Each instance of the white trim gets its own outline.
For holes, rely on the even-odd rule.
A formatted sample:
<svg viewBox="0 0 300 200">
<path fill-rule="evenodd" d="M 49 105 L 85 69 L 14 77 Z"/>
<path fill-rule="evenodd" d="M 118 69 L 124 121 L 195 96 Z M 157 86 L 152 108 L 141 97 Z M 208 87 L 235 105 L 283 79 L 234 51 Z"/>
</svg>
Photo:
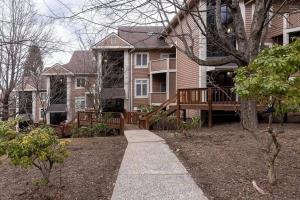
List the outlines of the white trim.
<svg viewBox="0 0 300 200">
<path fill-rule="evenodd" d="M 300 27 L 296 27 L 294 28 L 288 28 L 286 29 L 286 33 L 296 32 L 300 31 Z"/>
<path fill-rule="evenodd" d="M 167 72 L 166 75 L 166 99 L 169 99 L 170 97 L 170 72 Z"/>
<path fill-rule="evenodd" d="M 50 75 L 56 74 L 65 75 L 71 75 L 69 74 L 74 75 L 74 73 L 69 70 L 65 68 L 61 65 L 60 64 L 56 64 L 54 65 L 48 69 L 44 72 L 41 74 L 45 76 Z M 48 73 L 46 72 L 53 68 L 55 67 L 59 67 L 67 71 L 68 72 L 70 73 Z"/>
<path fill-rule="evenodd" d="M 84 111 L 86 107 L 86 95 L 84 96 L 79 96 L 75 97 L 75 103 L 74 101 L 75 104 L 75 112 L 82 111 Z M 79 98 L 82 102 L 82 99 L 84 99 L 84 108 L 80 109 L 77 109 L 76 106 L 77 108 L 77 103 L 76 102 Z"/>
<path fill-rule="evenodd" d="M 86 86 L 87 78 L 88 77 L 76 77 L 75 80 L 75 89 L 85 89 L 85 86 L 81 87 L 78 87 L 77 84 L 77 80 L 80 79 L 84 79 L 85 80 L 85 84 Z"/>
<path fill-rule="evenodd" d="M 176 59 L 176 53 L 160 53 L 160 59 L 157 60 L 170 59 Z M 175 58 L 170 58 L 170 56 L 171 54 L 175 54 Z M 168 58 L 163 58 L 162 56 L 164 55 L 168 55 Z"/>
<path fill-rule="evenodd" d="M 32 92 L 32 118 L 34 122 L 38 121 L 35 119 L 37 118 L 36 115 L 36 100 L 37 102 L 36 96 L 37 98 L 36 92 Z"/>
<path fill-rule="evenodd" d="M 91 48 L 96 50 L 97 49 L 131 49 L 135 47 L 131 46 L 97 46 L 97 48 Z"/>
<path fill-rule="evenodd" d="M 147 78 L 137 78 L 135 79 L 134 80 L 134 90 L 135 88 L 134 93 L 134 97 L 137 99 L 144 99 L 149 97 L 149 79 Z M 147 82 L 147 95 L 137 96 L 137 88 L 136 90 L 137 86 L 137 81 L 144 81 L 146 80 Z M 143 93 L 143 92 L 141 89 L 141 93 Z M 142 89 L 142 87 L 140 88 Z"/>
<path fill-rule="evenodd" d="M 242 16 L 244 23 L 245 25 L 246 21 L 246 17 L 245 4 L 244 0 L 243 0 L 239 2 L 239 4 Z"/>
<path fill-rule="evenodd" d="M 151 74 L 155 74 L 164 73 L 173 72 L 177 72 L 177 70 L 175 69 L 171 69 L 169 70 L 165 70 L 153 71 L 149 73 Z"/>
<path fill-rule="evenodd" d="M 130 82 L 129 78 L 130 74 L 129 76 L 129 54 L 128 50 L 124 50 L 124 86 L 125 94 L 124 107 L 127 111 L 128 110 L 130 109 L 129 100 L 129 80 Z"/>
<path fill-rule="evenodd" d="M 114 32 L 111 33 L 98 42 L 94 45 L 93 45 L 92 49 L 98 49 L 102 47 L 107 48 L 111 47 L 114 48 L 118 47 L 116 46 L 99 46 L 97 45 L 101 43 L 113 35 L 115 36 L 124 42 L 127 43 L 128 46 L 125 47 L 128 47 L 133 48 L 133 46 L 127 41 Z M 119 46 L 119 47 L 123 48 L 122 47 L 124 48 L 124 46 Z"/>
<path fill-rule="evenodd" d="M 73 116 L 72 117 L 71 106 L 71 101 L 72 85 L 72 81 L 71 77 L 67 77 L 67 122 L 70 122 L 71 121 Z"/>
<path fill-rule="evenodd" d="M 51 97 L 50 94 L 51 94 L 50 87 L 51 83 L 50 82 L 50 78 L 48 75 L 46 78 L 46 89 L 47 95 L 49 99 L 47 106 L 50 104 Z M 46 115 L 46 121 L 47 125 L 50 125 L 50 119 L 51 121 L 50 112 L 47 112 Z"/>
<path fill-rule="evenodd" d="M 134 99 L 133 90 L 133 61 L 134 57 L 133 53 L 130 53 L 130 111 L 133 111 L 133 97 Z"/>
<path fill-rule="evenodd" d="M 144 69 L 149 67 L 149 52 L 135 52 L 134 55 L 134 68 L 137 69 Z M 147 64 L 145 65 L 137 65 L 137 56 L 138 54 L 145 55 L 147 55 Z M 141 63 L 143 59 L 142 60 L 142 55 L 141 58 Z"/>
<path fill-rule="evenodd" d="M 251 19 L 253 19 L 253 17 L 255 10 L 255 3 L 252 3 L 251 12 Z"/>
</svg>

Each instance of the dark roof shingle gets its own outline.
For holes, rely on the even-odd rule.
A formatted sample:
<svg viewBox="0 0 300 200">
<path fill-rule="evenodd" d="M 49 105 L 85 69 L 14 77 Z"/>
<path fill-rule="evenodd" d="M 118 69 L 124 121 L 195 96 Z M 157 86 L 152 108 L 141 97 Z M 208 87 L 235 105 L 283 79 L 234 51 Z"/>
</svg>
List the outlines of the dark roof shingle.
<svg viewBox="0 0 300 200">
<path fill-rule="evenodd" d="M 120 26 L 118 29 L 118 35 L 136 48 L 144 49 L 151 48 L 149 49 L 162 48 L 169 48 L 168 44 L 164 41 L 166 40 L 160 38 L 161 34 L 164 29 L 162 26 Z"/>
<path fill-rule="evenodd" d="M 70 71 L 75 74 L 87 74 L 96 73 L 96 62 L 95 57 L 92 51 L 75 51 L 72 56 L 69 62 L 69 63 L 62 65 L 64 68 Z"/>
</svg>

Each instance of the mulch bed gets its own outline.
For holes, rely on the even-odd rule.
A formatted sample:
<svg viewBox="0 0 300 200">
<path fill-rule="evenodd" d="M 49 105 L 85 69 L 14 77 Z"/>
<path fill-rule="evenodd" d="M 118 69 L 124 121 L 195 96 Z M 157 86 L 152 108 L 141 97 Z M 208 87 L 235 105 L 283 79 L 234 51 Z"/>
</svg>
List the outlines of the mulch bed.
<svg viewBox="0 0 300 200">
<path fill-rule="evenodd" d="M 277 161 L 276 166 L 278 182 L 276 186 L 270 187 L 267 181 L 267 169 L 262 155 L 256 146 L 256 142 L 250 134 L 243 130 L 239 124 L 232 124 L 230 125 L 217 125 L 211 129 L 203 128 L 196 132 L 190 137 L 186 137 L 180 134 L 175 134 L 172 132 L 161 131 L 156 133 L 165 138 L 170 147 L 178 156 L 190 173 L 196 182 L 202 189 L 209 199 L 215 199 L 230 200 L 234 199 L 261 200 L 286 200 L 300 200 L 300 124 L 288 124 L 286 128 L 286 132 L 280 136 L 280 141 L 282 148 Z M 258 186 L 268 193 L 264 195 L 257 192 L 251 184 L 254 179 Z M 267 125 L 261 125 L 264 129 Z"/>
<path fill-rule="evenodd" d="M 43 186 L 39 187 L 35 186 L 33 182 L 41 177 L 39 171 L 34 169 L 26 170 L 14 167 L 9 164 L 8 161 L 4 161 L 0 167 L 0 200 L 10 200 L 14 199 L 19 200 L 31 199 L 38 200 L 55 199 L 74 200 L 72 199 L 83 200 L 103 200 L 110 199 L 111 197 L 118 172 L 127 144 L 125 137 L 117 136 L 119 137 L 88 138 L 72 139 L 69 147 L 70 153 L 71 153 L 64 164 L 55 168 L 51 176 L 51 184 L 47 187 Z"/>
</svg>

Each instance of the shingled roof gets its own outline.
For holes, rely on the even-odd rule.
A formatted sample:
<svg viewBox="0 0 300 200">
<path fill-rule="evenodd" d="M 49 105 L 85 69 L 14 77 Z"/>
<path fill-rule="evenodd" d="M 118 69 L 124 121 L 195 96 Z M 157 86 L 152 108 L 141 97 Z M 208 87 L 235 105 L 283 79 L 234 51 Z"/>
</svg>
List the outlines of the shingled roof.
<svg viewBox="0 0 300 200">
<path fill-rule="evenodd" d="M 166 43 L 164 39 L 161 39 L 161 34 L 164 29 L 162 26 L 120 26 L 118 29 L 118 35 L 136 48 L 143 49 L 154 49 L 165 48 L 169 48 L 168 44 Z"/>
<path fill-rule="evenodd" d="M 92 51 L 75 51 L 72 56 L 69 62 L 69 63 L 62 65 L 64 68 L 70 71 L 75 74 L 85 74 L 96 73 L 96 62 L 95 57 Z"/>
</svg>

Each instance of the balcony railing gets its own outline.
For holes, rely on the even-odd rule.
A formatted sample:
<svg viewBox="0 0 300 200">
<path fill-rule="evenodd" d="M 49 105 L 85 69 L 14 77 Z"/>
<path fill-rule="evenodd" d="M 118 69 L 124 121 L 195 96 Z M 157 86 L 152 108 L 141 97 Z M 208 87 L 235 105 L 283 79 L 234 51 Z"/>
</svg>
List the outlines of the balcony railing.
<svg viewBox="0 0 300 200">
<path fill-rule="evenodd" d="M 164 58 L 166 59 L 162 59 L 154 60 L 150 61 L 150 72 L 156 72 L 170 70 L 175 70 L 176 68 L 176 58 Z"/>
<path fill-rule="evenodd" d="M 150 92 L 151 98 L 151 103 L 162 103 L 166 101 L 167 99 L 167 93 L 165 92 L 152 92 L 151 94 Z"/>
<path fill-rule="evenodd" d="M 289 14 L 288 21 L 288 28 L 293 28 L 300 27 L 300 10 L 298 11 L 296 11 Z"/>
</svg>

